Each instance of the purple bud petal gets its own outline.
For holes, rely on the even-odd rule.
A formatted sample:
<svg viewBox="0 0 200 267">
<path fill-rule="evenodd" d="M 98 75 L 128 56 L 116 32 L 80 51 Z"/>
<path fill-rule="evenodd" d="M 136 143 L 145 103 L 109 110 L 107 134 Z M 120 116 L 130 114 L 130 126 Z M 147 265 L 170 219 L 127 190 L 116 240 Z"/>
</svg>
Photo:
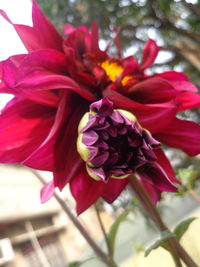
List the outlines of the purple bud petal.
<svg viewBox="0 0 200 267">
<path fill-rule="evenodd" d="M 96 156 L 91 158 L 90 156 L 89 160 L 95 167 L 99 167 L 103 165 L 105 163 L 109 156 L 109 152 L 105 151 L 99 151 L 99 152 Z"/>
<path fill-rule="evenodd" d="M 105 97 L 103 99 L 93 103 L 93 104 L 90 105 L 90 110 L 97 113 L 98 114 L 102 116 L 106 116 L 110 115 L 113 111 L 113 103 L 110 101 Z"/>
<path fill-rule="evenodd" d="M 83 143 L 87 146 L 91 146 L 92 145 L 99 139 L 99 135 L 95 132 L 92 130 L 88 131 L 86 131 L 83 135 L 83 140 L 82 138 Z"/>
</svg>

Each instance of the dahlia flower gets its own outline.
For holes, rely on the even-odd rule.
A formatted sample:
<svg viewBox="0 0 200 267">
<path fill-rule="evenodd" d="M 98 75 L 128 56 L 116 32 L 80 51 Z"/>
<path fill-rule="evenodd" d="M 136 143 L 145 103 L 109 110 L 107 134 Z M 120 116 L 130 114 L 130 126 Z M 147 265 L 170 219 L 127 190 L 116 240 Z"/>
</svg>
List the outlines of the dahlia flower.
<svg viewBox="0 0 200 267">
<path fill-rule="evenodd" d="M 190 156 L 196 156 L 200 151 L 200 126 L 193 122 L 176 118 L 177 113 L 185 110 L 199 107 L 200 99 L 196 86 L 190 82 L 185 74 L 172 71 L 152 75 L 148 75 L 144 72 L 155 60 L 160 49 L 153 40 L 149 40 L 144 47 L 142 59 L 140 63 L 132 56 L 124 58 L 110 56 L 106 48 L 103 52 L 99 47 L 98 30 L 96 24 L 92 25 L 91 33 L 85 26 L 74 28 L 70 25 L 65 26 L 65 37 L 61 36 L 40 10 L 37 3 L 33 0 L 32 14 L 33 26 L 14 24 L 2 10 L 0 13 L 15 29 L 27 49 L 27 54 L 15 55 L 0 63 L 0 93 L 13 93 L 14 97 L 0 113 L 0 163 L 20 163 L 29 167 L 53 172 L 53 180 L 42 189 L 42 201 L 47 201 L 52 195 L 56 186 L 61 190 L 68 183 L 77 204 L 77 210 L 79 214 L 87 209 L 100 197 L 110 203 L 116 199 L 129 182 L 128 175 L 136 173 L 135 179 L 139 179 L 151 196 L 154 202 L 159 201 L 161 191 L 177 191 L 174 183 L 178 183 L 172 168 L 160 145 L 164 144 L 182 150 Z"/>
</svg>

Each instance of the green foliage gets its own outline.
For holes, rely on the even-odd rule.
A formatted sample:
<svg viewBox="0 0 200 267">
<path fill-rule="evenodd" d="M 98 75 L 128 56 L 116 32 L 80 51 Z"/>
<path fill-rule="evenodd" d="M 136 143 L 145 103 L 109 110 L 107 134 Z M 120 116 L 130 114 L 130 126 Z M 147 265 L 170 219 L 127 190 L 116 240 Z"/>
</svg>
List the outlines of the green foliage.
<svg viewBox="0 0 200 267">
<path fill-rule="evenodd" d="M 69 263 L 67 267 L 77 267 L 81 266 L 84 262 L 76 261 L 75 262 Z"/>
<path fill-rule="evenodd" d="M 194 187 L 194 183 L 198 177 L 199 173 L 199 172 L 191 167 L 187 168 L 186 170 L 186 168 L 182 168 L 178 170 L 178 175 L 180 179 L 182 182 L 183 186 L 187 188 L 188 189 L 190 189 Z"/>
<path fill-rule="evenodd" d="M 167 230 L 161 232 L 161 236 L 160 239 L 156 240 L 145 252 L 145 256 L 148 256 L 152 250 L 154 250 L 158 248 L 158 247 L 162 247 L 167 250 L 168 250 L 167 246 L 165 241 L 171 237 L 177 236 L 176 237 L 179 241 L 181 238 L 187 230 L 192 222 L 197 218 L 192 217 L 194 218 L 190 218 L 182 222 L 178 225 L 176 227 L 173 232 L 173 233 Z"/>
<path fill-rule="evenodd" d="M 122 222 L 125 221 L 125 220 L 130 212 L 130 210 L 125 210 L 115 221 L 112 226 L 108 235 L 108 238 L 109 242 L 112 252 L 113 254 L 114 252 L 114 251 L 116 240 L 117 233 Z"/>
<path fill-rule="evenodd" d="M 178 240 L 180 240 L 183 235 L 187 230 L 192 222 L 196 219 L 198 218 L 192 217 L 194 218 L 190 218 L 182 222 L 178 225 L 176 227 L 174 230 L 174 234 L 175 234 Z"/>
<path fill-rule="evenodd" d="M 145 257 L 149 255 L 152 250 L 156 249 L 161 246 L 162 247 L 166 249 L 167 249 L 165 243 L 165 241 L 171 237 L 175 236 L 174 235 L 174 234 L 167 230 L 166 231 L 162 231 L 161 234 L 161 235 L 160 239 L 159 239 L 145 251 Z"/>
<path fill-rule="evenodd" d="M 134 246 L 134 250 L 137 252 L 143 252 L 145 250 L 144 246 L 141 242 L 137 242 Z"/>
</svg>

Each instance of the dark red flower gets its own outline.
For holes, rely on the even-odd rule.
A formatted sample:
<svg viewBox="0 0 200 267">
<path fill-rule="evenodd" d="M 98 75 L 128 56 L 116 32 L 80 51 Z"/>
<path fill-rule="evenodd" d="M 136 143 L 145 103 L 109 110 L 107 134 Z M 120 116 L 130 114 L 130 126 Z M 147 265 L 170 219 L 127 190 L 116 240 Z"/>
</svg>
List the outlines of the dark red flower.
<svg viewBox="0 0 200 267">
<path fill-rule="evenodd" d="M 158 141 L 182 150 L 191 156 L 197 155 L 200 151 L 200 127 L 193 122 L 181 120 L 175 117 L 177 113 L 188 109 L 199 107 L 200 103 L 200 97 L 195 86 L 188 79 L 186 75 L 172 71 L 159 74 L 149 75 L 145 74 L 145 70 L 154 62 L 159 50 L 154 40 L 149 40 L 144 47 L 142 60 L 139 64 L 133 56 L 122 59 L 111 56 L 106 51 L 101 51 L 98 45 L 99 38 L 97 26 L 93 23 L 91 34 L 85 26 L 74 28 L 68 24 L 65 29 L 66 38 L 60 35 L 39 9 L 35 1 L 33 1 L 33 27 L 23 25 L 13 24 L 2 10 L 1 15 L 14 27 L 27 49 L 27 54 L 13 56 L 4 61 L 0 62 L 0 92 L 14 94 L 13 98 L 2 111 L 0 117 L 0 162 L 5 163 L 21 163 L 36 169 L 52 171 L 55 179 L 42 190 L 42 201 L 52 196 L 54 186 L 61 189 L 69 182 L 71 191 L 76 200 L 78 213 L 83 212 L 101 196 L 109 203 L 114 201 L 128 183 L 128 179 L 107 179 L 106 183 L 102 181 L 96 181 L 89 176 L 86 170 L 84 162 L 77 151 L 76 144 L 79 123 L 84 114 L 89 111 L 89 107 L 92 103 L 105 97 L 113 103 L 114 109 L 123 109 L 133 114 L 141 127 L 148 130 L 154 137 Z M 160 198 L 160 191 L 167 189 L 160 186 L 167 180 L 170 184 L 177 181 L 170 163 L 161 149 L 149 149 L 147 159 L 155 156 L 156 160 L 153 165 L 148 162 L 148 166 L 144 164 L 137 168 L 138 177 L 152 197 L 155 202 Z M 138 138 L 148 146 L 153 147 L 155 140 L 139 128 L 139 134 Z M 137 133 L 132 136 L 128 125 L 123 125 L 121 131 L 128 131 L 131 137 L 124 141 L 129 152 L 129 145 L 138 142 L 130 139 Z M 115 152 L 109 151 L 108 157 L 115 156 Z M 133 171 L 134 167 L 129 165 L 129 172 Z M 113 158 L 110 164 L 116 167 Z M 128 160 L 129 156 L 122 153 Z"/>
</svg>

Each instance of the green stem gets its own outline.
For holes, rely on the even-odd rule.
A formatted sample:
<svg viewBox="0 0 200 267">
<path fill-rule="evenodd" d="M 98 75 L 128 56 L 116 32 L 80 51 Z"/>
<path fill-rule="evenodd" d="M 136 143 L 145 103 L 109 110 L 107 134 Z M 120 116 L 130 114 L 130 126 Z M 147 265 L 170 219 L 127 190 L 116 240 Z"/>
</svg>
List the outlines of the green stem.
<svg viewBox="0 0 200 267">
<path fill-rule="evenodd" d="M 99 258 L 103 262 L 109 267 L 118 267 L 114 260 L 102 250 L 99 247 L 94 241 L 91 237 L 86 230 L 79 221 L 76 216 L 74 216 L 70 209 L 67 205 L 65 201 L 56 193 L 55 192 L 54 197 L 60 205 L 64 211 L 73 223 L 74 225 L 79 231 L 96 254 Z M 31 168 L 32 173 L 39 179 L 42 184 L 46 184 L 46 182 L 42 176 L 36 171 L 32 169 Z"/>
<path fill-rule="evenodd" d="M 142 205 L 143 207 L 160 231 L 164 231 L 167 230 L 169 231 L 167 227 L 162 220 L 156 208 L 148 194 L 144 188 L 135 176 L 130 176 L 130 186 L 132 190 Z M 181 258 L 185 263 L 188 267 L 198 267 L 192 259 L 183 248 L 180 244 L 175 237 L 171 237 L 166 241 L 169 251 L 170 251 L 175 263 L 177 267 L 181 267 L 182 265 L 180 259 Z"/>
<path fill-rule="evenodd" d="M 104 238 L 107 248 L 110 258 L 113 258 L 113 252 L 111 247 L 110 244 L 105 228 L 103 223 L 101 217 L 98 206 L 96 203 L 94 206 L 96 213 L 99 224 L 104 237 Z"/>
</svg>

